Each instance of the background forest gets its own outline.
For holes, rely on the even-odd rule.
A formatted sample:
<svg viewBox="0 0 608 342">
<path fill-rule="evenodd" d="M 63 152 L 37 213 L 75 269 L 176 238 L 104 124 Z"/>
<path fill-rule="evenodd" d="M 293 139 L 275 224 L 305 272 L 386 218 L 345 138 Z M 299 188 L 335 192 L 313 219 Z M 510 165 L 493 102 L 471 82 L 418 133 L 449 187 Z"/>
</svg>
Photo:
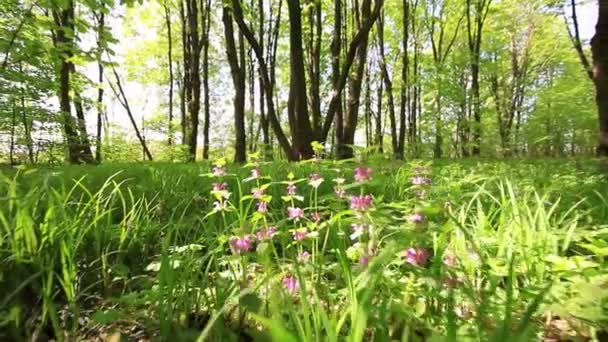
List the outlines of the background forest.
<svg viewBox="0 0 608 342">
<path fill-rule="evenodd" d="M 248 151 L 264 150 L 267 157 L 295 159 L 311 155 L 310 141 L 325 143 L 327 151 L 341 158 L 353 155 L 352 146 L 370 147 L 396 157 L 536 156 L 561 156 L 593 153 L 597 129 L 587 38 L 581 38 L 576 2 L 471 0 L 337 1 L 151 1 L 116 3 L 112 1 L 6 1 L 2 2 L 0 93 L 1 158 L 6 162 L 70 162 L 208 159 L 210 154 L 233 156 L 235 161 L 244 161 Z M 587 14 L 582 25 L 587 36 L 591 26 L 588 8 L 597 5 L 581 3 Z"/>
</svg>

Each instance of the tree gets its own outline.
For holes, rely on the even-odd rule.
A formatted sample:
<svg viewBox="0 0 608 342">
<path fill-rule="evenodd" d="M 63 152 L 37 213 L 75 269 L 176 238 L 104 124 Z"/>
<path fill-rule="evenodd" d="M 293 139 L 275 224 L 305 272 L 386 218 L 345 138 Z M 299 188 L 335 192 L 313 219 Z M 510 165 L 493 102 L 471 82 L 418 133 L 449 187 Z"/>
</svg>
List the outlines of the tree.
<svg viewBox="0 0 608 342">
<path fill-rule="evenodd" d="M 244 44 L 242 36 L 239 42 L 239 51 L 238 52 L 234 37 L 233 20 L 230 8 L 224 4 L 222 12 L 222 19 L 224 28 L 226 47 L 226 53 L 230 67 L 235 92 L 234 101 L 234 113 L 236 141 L 235 146 L 235 155 L 234 160 L 238 163 L 246 162 L 246 147 L 245 124 L 245 85 L 246 77 L 245 73 L 244 56 L 239 62 L 239 52 L 244 53 Z"/>
<path fill-rule="evenodd" d="M 597 153 L 602 156 L 608 156 L 608 3 L 605 1 L 599 1 L 598 12 L 598 20 L 596 26 L 596 32 L 591 42 L 593 61 L 593 79 L 596 90 L 596 101 L 598 109 L 599 127 L 599 139 Z"/>
<path fill-rule="evenodd" d="M 472 102 L 472 110 L 475 122 L 473 129 L 473 140 L 472 155 L 479 155 L 481 150 L 481 138 L 482 134 L 481 117 L 481 106 L 479 81 L 481 48 L 483 27 L 487 17 L 492 0 L 467 0 L 466 5 L 466 11 L 468 39 L 470 58 L 471 80 Z"/>
</svg>

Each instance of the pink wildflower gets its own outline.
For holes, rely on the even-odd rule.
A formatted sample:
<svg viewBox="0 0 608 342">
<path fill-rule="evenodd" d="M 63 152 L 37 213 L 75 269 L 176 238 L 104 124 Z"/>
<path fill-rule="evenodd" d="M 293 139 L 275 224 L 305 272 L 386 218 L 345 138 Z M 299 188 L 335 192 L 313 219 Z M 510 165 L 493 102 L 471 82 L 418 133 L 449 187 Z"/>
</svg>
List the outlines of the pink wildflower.
<svg viewBox="0 0 608 342">
<path fill-rule="evenodd" d="M 317 223 L 321 220 L 321 216 L 319 212 L 314 212 L 311 214 L 311 218 L 313 222 Z"/>
<path fill-rule="evenodd" d="M 239 237 L 233 237 L 229 240 L 230 246 L 231 249 L 233 253 L 239 255 L 245 252 L 248 252 L 252 247 L 253 238 L 249 235 L 247 235 L 241 238 Z"/>
<path fill-rule="evenodd" d="M 318 173 L 314 173 L 309 175 L 309 185 L 310 185 L 314 188 L 318 188 L 324 180 Z"/>
<path fill-rule="evenodd" d="M 224 167 L 222 166 L 215 166 L 213 169 L 213 175 L 219 177 L 224 176 L 226 175 L 226 171 Z"/>
<path fill-rule="evenodd" d="M 282 283 L 284 287 L 287 291 L 289 293 L 292 295 L 296 294 L 300 287 L 300 286 L 299 282 L 297 278 L 293 276 L 285 276 L 282 281 Z"/>
<path fill-rule="evenodd" d="M 429 185 L 431 184 L 431 180 L 429 178 L 422 176 L 413 176 L 411 180 L 412 184 L 415 185 L 421 186 L 424 185 Z"/>
<path fill-rule="evenodd" d="M 288 215 L 289 219 L 299 220 L 299 219 L 304 217 L 304 212 L 301 208 L 295 207 L 289 207 L 287 208 L 288 212 Z"/>
<path fill-rule="evenodd" d="M 297 261 L 303 263 L 307 262 L 310 258 L 311 256 L 309 252 L 305 251 L 299 253 L 297 257 Z"/>
<path fill-rule="evenodd" d="M 213 191 L 223 191 L 227 190 L 227 183 L 223 182 L 225 183 L 213 183 Z"/>
<path fill-rule="evenodd" d="M 268 203 L 264 201 L 261 201 L 256 204 L 258 212 L 264 214 L 268 212 Z"/>
<path fill-rule="evenodd" d="M 271 226 L 257 232 L 256 235 L 257 239 L 263 241 L 270 240 L 277 232 L 277 228 L 273 226 Z"/>
<path fill-rule="evenodd" d="M 287 187 L 287 194 L 290 196 L 295 196 L 296 194 L 297 188 L 295 184 L 291 182 L 290 182 Z"/>
<path fill-rule="evenodd" d="M 253 189 L 252 190 L 252 195 L 254 199 L 261 199 L 263 197 L 264 193 L 265 190 L 262 188 L 255 188 Z"/>
<path fill-rule="evenodd" d="M 416 248 L 410 247 L 412 248 L 408 248 L 406 252 L 406 256 L 407 262 L 413 265 L 423 267 L 426 265 L 430 256 L 429 253 L 425 250 L 420 248 Z"/>
<path fill-rule="evenodd" d="M 303 240 L 306 238 L 307 234 L 308 233 L 306 228 L 303 228 L 295 230 L 292 233 L 293 239 L 298 242 Z"/>
<path fill-rule="evenodd" d="M 357 182 L 362 182 L 366 181 L 371 178 L 372 168 L 358 167 L 354 170 L 354 180 Z"/>
<path fill-rule="evenodd" d="M 424 216 L 418 213 L 414 213 L 410 215 L 408 219 L 410 223 L 415 224 L 419 224 L 423 222 L 424 220 Z"/>
<path fill-rule="evenodd" d="M 372 203 L 372 199 L 370 195 L 362 195 L 358 196 L 352 196 L 350 200 L 350 208 L 354 210 L 361 211 L 363 212 L 368 210 L 370 207 Z"/>
</svg>

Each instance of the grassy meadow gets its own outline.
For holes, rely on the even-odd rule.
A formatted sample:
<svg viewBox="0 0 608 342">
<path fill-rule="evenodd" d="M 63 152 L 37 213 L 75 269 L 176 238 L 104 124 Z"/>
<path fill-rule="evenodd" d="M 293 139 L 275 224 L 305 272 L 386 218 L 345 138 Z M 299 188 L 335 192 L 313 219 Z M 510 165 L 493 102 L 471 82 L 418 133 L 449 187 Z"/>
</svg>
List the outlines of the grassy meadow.
<svg viewBox="0 0 608 342">
<path fill-rule="evenodd" d="M 608 339 L 608 182 L 594 159 L 393 161 L 373 157 L 361 162 L 312 161 L 298 164 L 281 162 L 234 165 L 221 160 L 205 164 L 144 163 L 7 169 L 0 175 L 0 340 L 5 341 L 132 341 L 599 341 Z"/>
</svg>

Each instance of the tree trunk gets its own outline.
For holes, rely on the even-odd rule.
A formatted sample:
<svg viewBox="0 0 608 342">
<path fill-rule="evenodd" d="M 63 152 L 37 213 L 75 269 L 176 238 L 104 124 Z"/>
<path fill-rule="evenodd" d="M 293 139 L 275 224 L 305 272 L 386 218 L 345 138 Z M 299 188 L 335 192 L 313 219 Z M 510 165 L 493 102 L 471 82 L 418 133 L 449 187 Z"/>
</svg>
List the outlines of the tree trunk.
<svg viewBox="0 0 608 342">
<path fill-rule="evenodd" d="M 74 31 L 73 18 L 74 20 L 74 5 L 72 1 L 68 1 L 66 8 L 59 10 L 53 10 L 53 15 L 55 23 L 58 27 L 55 36 L 55 47 L 61 50 L 61 54 L 62 58 L 59 67 L 59 92 L 58 92 L 64 132 L 68 147 L 68 159 L 70 163 L 75 164 L 84 162 L 88 159 L 85 155 L 80 144 L 77 127 L 74 119 L 71 114 L 70 85 L 70 75 L 72 68 L 72 63 L 70 60 L 73 54 L 72 50 L 74 46 L 72 35 Z"/>
<path fill-rule="evenodd" d="M 596 101 L 598 109 L 599 129 L 599 135 L 597 151 L 598 155 L 603 156 L 608 156 L 608 2 L 603 0 L 599 0 L 599 11 L 598 20 L 596 26 L 596 32 L 591 42 L 593 59 L 593 79 L 596 90 Z"/>
<path fill-rule="evenodd" d="M 340 87 L 341 67 L 342 37 L 342 0 L 334 0 L 334 31 L 331 45 L 332 69 L 331 81 L 334 92 L 337 92 Z M 335 95 L 336 101 L 339 105 L 336 107 L 335 120 L 335 132 L 334 136 L 336 141 L 343 142 L 343 117 L 342 96 L 340 92 Z M 335 147 L 332 143 L 332 148 L 336 148 Z"/>
<path fill-rule="evenodd" d="M 363 38 L 357 49 L 356 60 L 356 68 L 349 86 L 349 98 L 345 120 L 343 137 L 344 139 L 342 143 L 338 142 L 338 157 L 341 159 L 347 159 L 355 157 L 353 148 L 358 120 L 359 109 L 363 78 L 365 67 L 367 60 L 367 55 L 368 35 L 366 34 Z M 362 6 L 362 20 L 367 21 L 371 16 L 371 1 L 364 0 Z M 359 31 L 361 28 L 361 23 L 359 22 Z"/>
<path fill-rule="evenodd" d="M 405 151 L 405 143 L 406 127 L 408 103 L 409 100 L 407 95 L 409 87 L 409 82 L 408 78 L 409 70 L 409 57 L 408 53 L 409 35 L 409 25 L 410 21 L 409 0 L 403 0 L 403 17 L 402 28 L 403 32 L 402 47 L 402 77 L 401 100 L 398 136 L 397 144 L 393 143 L 394 154 L 397 159 L 403 159 Z M 414 142 L 415 135 L 411 133 L 415 131 L 410 129 L 410 143 Z M 415 117 L 410 123 L 415 129 Z M 397 134 L 396 129 L 393 134 Z M 412 115 L 411 110 L 409 115 Z"/>
<path fill-rule="evenodd" d="M 379 18 L 377 22 L 378 37 L 380 58 L 380 64 L 382 79 L 386 90 L 388 105 L 388 109 L 391 132 L 392 151 L 395 159 L 403 159 L 403 151 L 400 147 L 400 140 L 402 133 L 397 131 L 397 126 L 395 108 L 392 84 L 392 82 L 387 68 L 384 45 L 384 22 L 383 18 Z M 403 106 L 402 102 L 402 113 L 405 113 Z M 400 119 L 405 122 L 404 118 Z"/>
<path fill-rule="evenodd" d="M 190 93 L 187 104 L 187 116 L 188 123 L 186 133 L 186 139 L 189 154 L 188 157 L 189 161 L 195 161 L 197 152 L 198 129 L 199 123 L 200 97 L 201 84 L 200 75 L 200 55 L 201 51 L 200 47 L 199 32 L 197 0 L 186 0 L 186 14 L 188 22 L 187 29 L 187 40 L 189 44 L 189 61 L 188 59 L 189 68 L 190 88 L 185 90 Z"/>
<path fill-rule="evenodd" d="M 383 123 L 382 116 L 383 110 L 382 106 L 383 96 L 383 86 L 382 79 L 378 80 L 377 99 L 377 108 L 375 128 L 375 144 L 379 147 L 379 151 L 382 155 L 384 153 L 383 138 L 384 137 L 383 130 Z"/>
<path fill-rule="evenodd" d="M 211 14 L 211 0 L 207 0 L 202 15 L 202 55 L 203 82 L 204 104 L 204 112 L 203 135 L 203 159 L 208 161 L 209 157 L 210 142 L 209 139 L 210 117 L 210 99 L 209 76 L 209 45 Z"/>
<path fill-rule="evenodd" d="M 168 47 L 167 54 L 168 65 L 169 75 L 169 99 L 168 106 L 169 104 L 168 131 L 168 145 L 171 146 L 173 145 L 173 103 L 174 81 L 173 69 L 172 48 L 171 16 L 170 7 L 166 0 L 164 0 L 163 4 L 165 15 L 165 19 L 167 30 Z"/>
<path fill-rule="evenodd" d="M 262 145 L 263 154 L 266 160 L 272 159 L 272 152 L 270 144 L 270 138 L 268 120 L 266 116 L 265 107 L 265 94 L 263 81 L 261 77 L 259 77 L 260 100 L 259 101 L 260 121 L 260 125 L 263 137 L 262 140 L 263 147 Z M 258 0 L 259 24 L 259 34 L 258 38 L 260 43 L 260 47 L 263 52 L 264 50 L 264 26 L 265 22 L 264 13 L 264 0 Z M 261 73 L 260 69 L 258 67 L 258 73 Z M 261 56 L 264 58 L 267 56 Z M 271 33 L 270 29 L 269 33 Z M 268 36 L 272 36 L 271 34 Z M 269 46 L 272 44 L 268 44 Z"/>
<path fill-rule="evenodd" d="M 21 84 L 20 91 L 20 99 L 21 115 L 22 123 L 24 128 L 24 132 L 26 143 L 28 150 L 28 156 L 30 163 L 35 164 L 34 147 L 31 131 L 32 132 L 33 119 L 29 120 L 28 121 L 25 103 L 25 88 L 23 84 Z M 19 63 L 20 72 L 23 72 L 21 63 Z"/>
<path fill-rule="evenodd" d="M 299 0 L 288 0 L 288 5 L 290 21 L 290 86 L 288 106 L 288 111 L 290 127 L 292 136 L 292 153 L 298 159 L 308 159 L 313 156 L 313 152 L 311 144 L 314 138 L 308 114 L 306 85 L 302 39 L 301 9 Z"/>
<path fill-rule="evenodd" d="M 97 46 L 98 80 L 97 105 L 96 141 L 95 161 L 100 164 L 102 160 L 102 127 L 103 123 L 102 119 L 104 111 L 103 102 L 104 90 L 103 86 L 104 76 L 104 67 L 102 62 L 103 42 L 103 32 L 105 29 L 105 15 L 103 11 L 100 11 L 98 17 L 98 27 Z"/>
<path fill-rule="evenodd" d="M 239 53 L 242 49 L 238 51 L 234 37 L 233 20 L 232 15 L 229 8 L 224 5 L 222 18 L 224 26 L 225 39 L 226 43 L 226 53 L 230 67 L 235 91 L 234 104 L 235 132 L 236 137 L 235 146 L 235 162 L 240 163 L 245 162 L 246 158 L 245 127 L 245 115 L 244 111 L 245 97 L 245 74 L 244 65 L 239 65 Z M 243 41 L 241 39 L 239 48 L 243 48 Z"/>
</svg>

